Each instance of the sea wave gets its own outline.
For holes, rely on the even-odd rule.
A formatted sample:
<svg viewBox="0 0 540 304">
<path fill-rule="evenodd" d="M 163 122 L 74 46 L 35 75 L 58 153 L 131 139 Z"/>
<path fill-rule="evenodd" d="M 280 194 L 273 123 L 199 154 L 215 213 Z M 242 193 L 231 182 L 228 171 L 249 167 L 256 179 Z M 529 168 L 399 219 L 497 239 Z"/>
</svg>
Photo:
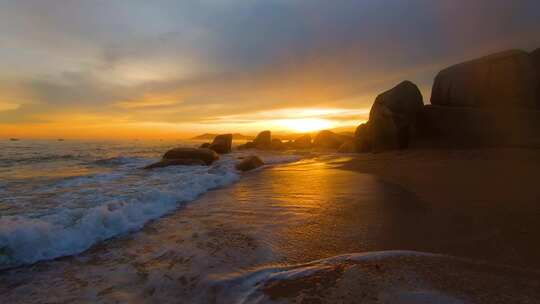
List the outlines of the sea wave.
<svg viewBox="0 0 540 304">
<path fill-rule="evenodd" d="M 241 174 L 233 168 L 239 155 L 233 154 L 224 157 L 210 167 L 198 166 L 177 166 L 152 170 L 140 170 L 140 168 L 154 160 L 131 157 L 117 157 L 98 160 L 102 164 L 119 164 L 110 172 L 65 178 L 34 193 L 28 193 L 25 198 L 34 198 L 41 201 L 34 203 L 44 205 L 50 200 L 52 207 L 44 211 L 41 209 L 0 218 L 0 269 L 8 268 L 80 253 L 101 241 L 140 229 L 149 221 L 161 217 L 210 190 L 228 185 L 238 180 Z M 298 157 L 290 155 L 269 155 L 260 155 L 267 164 L 275 164 L 296 161 Z M 23 202 L 30 207 L 33 203 Z"/>
<path fill-rule="evenodd" d="M 92 161 L 91 164 L 108 167 L 109 166 L 119 166 L 123 165 L 143 162 L 148 161 L 144 158 L 132 157 L 122 156 L 119 156 L 115 157 L 111 157 L 99 159 Z"/>
<path fill-rule="evenodd" d="M 16 157 L 0 158 L 0 167 L 7 167 L 12 166 L 18 164 L 30 164 L 43 162 L 47 162 L 61 160 L 67 160 L 74 159 L 80 156 L 71 154 L 59 154 L 61 155 L 54 154 L 49 155 L 32 156 L 24 157 Z"/>
<path fill-rule="evenodd" d="M 128 176 L 134 172 L 126 173 L 101 174 L 93 177 L 79 178 L 74 181 L 63 181 L 59 187 L 76 187 L 82 189 L 73 193 L 65 193 L 60 197 L 67 202 L 51 214 L 35 217 L 26 215 L 8 216 L 0 218 L 0 269 L 79 253 L 99 242 L 118 235 L 139 229 L 148 221 L 160 217 L 173 210 L 183 203 L 193 200 L 206 191 L 232 183 L 238 179 L 238 175 L 227 163 L 220 166 L 207 168 L 188 168 L 184 167 L 168 168 L 148 173 L 140 180 L 132 184 L 117 181 L 133 178 Z M 112 191 L 113 187 L 128 187 L 123 191 Z M 104 183 L 108 183 L 110 187 L 99 187 Z M 93 183 L 94 188 L 90 188 Z"/>
</svg>

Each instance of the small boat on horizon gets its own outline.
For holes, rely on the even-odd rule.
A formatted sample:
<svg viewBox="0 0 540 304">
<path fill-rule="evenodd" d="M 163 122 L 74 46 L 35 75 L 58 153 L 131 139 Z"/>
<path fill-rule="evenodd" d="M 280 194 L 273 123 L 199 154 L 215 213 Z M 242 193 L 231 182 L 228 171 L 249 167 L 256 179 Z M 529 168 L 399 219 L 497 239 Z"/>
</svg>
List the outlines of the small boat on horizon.
<svg viewBox="0 0 540 304">
<path fill-rule="evenodd" d="M 21 139 L 17 138 L 11 138 L 8 140 L 13 141 L 18 141 Z"/>
</svg>

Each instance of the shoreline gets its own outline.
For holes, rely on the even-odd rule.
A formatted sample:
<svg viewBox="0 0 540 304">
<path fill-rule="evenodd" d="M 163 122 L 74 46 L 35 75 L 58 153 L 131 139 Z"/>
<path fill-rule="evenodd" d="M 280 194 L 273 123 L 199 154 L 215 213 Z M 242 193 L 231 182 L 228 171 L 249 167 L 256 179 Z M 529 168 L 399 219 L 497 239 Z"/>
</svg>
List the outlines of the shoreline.
<svg viewBox="0 0 540 304">
<path fill-rule="evenodd" d="M 104 241 L 81 254 L 0 272 L 0 298 L 12 303 L 38 303 L 50 297 L 59 301 L 112 301 L 135 302 L 184 300 L 188 303 L 193 301 L 227 303 L 226 298 L 220 298 L 220 291 L 227 290 L 230 279 L 243 273 L 247 276 L 232 287 L 250 283 L 250 272 L 283 264 L 288 269 L 295 269 L 306 263 L 327 269 L 326 261 L 342 254 L 403 250 L 437 253 L 485 261 L 489 264 L 508 265 L 537 269 L 534 259 L 524 259 L 527 265 L 487 255 L 492 247 L 485 246 L 474 250 L 462 244 L 472 241 L 458 231 L 446 228 L 459 222 L 444 209 L 439 210 L 437 203 L 428 201 L 421 188 L 406 188 L 387 181 L 391 171 L 379 171 L 378 164 L 388 169 L 388 154 L 358 155 L 322 154 L 293 163 L 277 165 L 247 173 L 235 184 L 207 192 L 196 200 L 161 218 L 152 221 L 139 231 Z M 407 291 L 423 287 L 412 284 L 399 285 L 400 269 L 413 270 L 408 257 L 399 255 L 395 258 L 383 259 L 377 264 L 358 262 L 359 269 L 388 269 L 393 282 Z M 447 264 L 447 259 L 433 262 L 429 259 L 417 258 L 412 265 L 422 266 L 417 273 L 427 284 L 445 274 L 426 275 L 429 271 Z M 393 287 L 384 283 L 387 277 L 370 272 L 369 280 L 383 284 L 366 290 L 370 295 L 378 290 L 391 291 Z M 496 279 L 494 284 L 514 279 L 523 280 L 519 273 L 513 271 Z M 471 271 L 462 266 L 457 273 L 479 278 L 491 273 Z M 341 278 L 347 272 L 327 273 L 323 272 L 322 277 L 329 281 Z M 479 283 L 476 287 L 493 299 L 499 293 Z M 410 155 L 406 151 L 400 156 L 415 160 L 426 152 L 417 152 Z M 540 277 L 531 273 L 531 285 L 540 284 Z M 356 273 L 353 267 L 352 278 L 366 279 L 363 272 Z M 345 293 L 355 287 L 348 283 L 339 288 Z M 243 291 L 227 295 L 237 300 L 242 297 Z M 294 284 L 285 273 L 283 285 Z M 350 262 L 336 262 L 337 270 Z M 311 283 L 311 271 L 302 271 Z M 440 154 L 432 155 L 433 161 L 441 161 Z M 479 248 L 482 244 L 476 240 L 472 244 Z M 458 150 L 456 159 L 463 158 Z M 458 253 L 455 248 L 466 248 Z M 440 290 L 461 291 L 453 288 Z M 539 296 L 531 291 L 533 299 Z M 463 231 L 471 227 L 460 227 Z M 331 297 L 327 301 L 337 300 Z"/>
</svg>

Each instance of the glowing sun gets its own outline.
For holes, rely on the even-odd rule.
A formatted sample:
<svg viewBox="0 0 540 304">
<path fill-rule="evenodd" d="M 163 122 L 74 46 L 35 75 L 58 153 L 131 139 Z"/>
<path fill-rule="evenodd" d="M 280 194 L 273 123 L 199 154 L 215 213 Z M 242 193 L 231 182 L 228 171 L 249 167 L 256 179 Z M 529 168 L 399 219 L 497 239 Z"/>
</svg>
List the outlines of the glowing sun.
<svg viewBox="0 0 540 304">
<path fill-rule="evenodd" d="M 279 125 L 291 131 L 303 133 L 304 132 L 310 132 L 317 131 L 330 128 L 333 126 L 332 122 L 326 119 L 314 118 L 300 118 L 296 119 L 285 119 L 279 121 Z"/>
</svg>

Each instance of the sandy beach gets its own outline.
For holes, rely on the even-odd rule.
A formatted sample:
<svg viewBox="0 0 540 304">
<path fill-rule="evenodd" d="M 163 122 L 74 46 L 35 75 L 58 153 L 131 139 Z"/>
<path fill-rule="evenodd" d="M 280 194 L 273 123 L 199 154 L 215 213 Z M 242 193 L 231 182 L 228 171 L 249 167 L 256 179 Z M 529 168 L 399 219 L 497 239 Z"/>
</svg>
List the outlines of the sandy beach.
<svg viewBox="0 0 540 304">
<path fill-rule="evenodd" d="M 361 296 L 369 303 L 504 303 L 513 298 L 519 304 L 539 298 L 536 287 L 540 285 L 535 237 L 539 225 L 534 222 L 538 209 L 534 203 L 539 190 L 534 188 L 538 152 L 522 150 L 469 151 L 420 151 L 342 156 L 333 154 L 308 157 L 296 163 L 266 167 L 246 174 L 235 185 L 208 192 L 198 199 L 164 217 L 147 224 L 142 230 L 100 243 L 82 254 L 0 272 L 0 298 L 7 303 L 41 303 L 45 297 L 52 302 L 121 302 L 140 303 L 175 302 L 241 303 L 281 301 L 303 303 L 353 302 Z M 486 185 L 493 181 L 493 189 L 479 189 L 469 194 L 476 180 L 482 178 Z M 513 193 L 520 209 L 506 205 L 505 197 Z M 526 286 L 522 289 L 496 287 L 509 281 Z M 337 255 L 368 252 L 368 258 L 360 257 L 336 258 Z M 436 178 L 437 182 L 425 184 L 427 178 Z M 505 176 L 494 174 L 505 169 Z M 435 256 L 418 252 L 440 253 Z"/>
<path fill-rule="evenodd" d="M 480 149 L 478 150 L 413 150 L 405 152 L 394 152 L 356 155 L 354 160 L 344 164 L 343 168 L 371 174 L 387 182 L 401 187 L 415 194 L 431 214 L 414 225 L 434 236 L 430 241 L 411 240 L 411 244 L 417 249 L 439 252 L 487 260 L 494 262 L 540 269 L 540 247 L 534 238 L 540 231 L 540 225 L 537 219 L 540 214 L 540 189 L 538 185 L 540 174 L 540 150 L 528 149 Z M 405 231 L 414 228 L 406 225 L 402 227 Z"/>
<path fill-rule="evenodd" d="M 366 1 L 268 1 L 145 1 L 21 0 L 0 2 L 0 296 L 0 304 L 128 303 L 295 304 L 351 303 L 380 304 L 539 304 L 540 296 L 540 0 Z"/>
</svg>

